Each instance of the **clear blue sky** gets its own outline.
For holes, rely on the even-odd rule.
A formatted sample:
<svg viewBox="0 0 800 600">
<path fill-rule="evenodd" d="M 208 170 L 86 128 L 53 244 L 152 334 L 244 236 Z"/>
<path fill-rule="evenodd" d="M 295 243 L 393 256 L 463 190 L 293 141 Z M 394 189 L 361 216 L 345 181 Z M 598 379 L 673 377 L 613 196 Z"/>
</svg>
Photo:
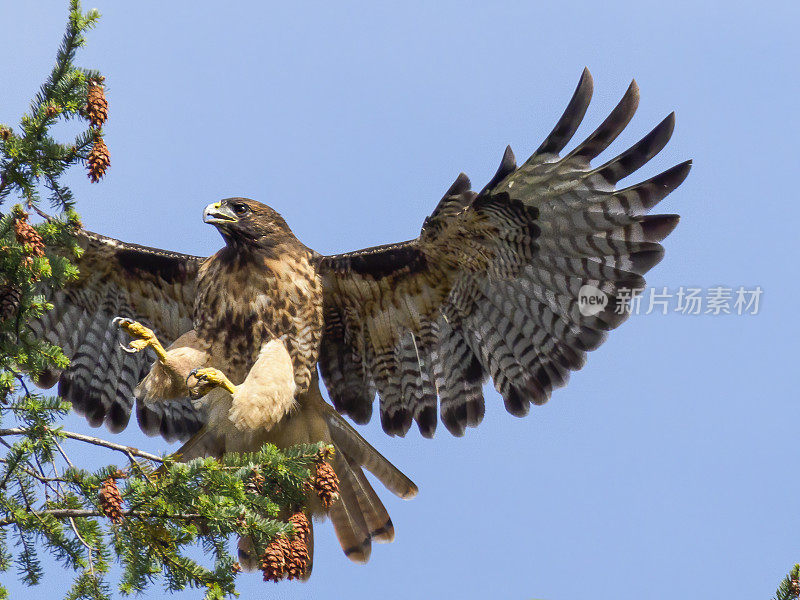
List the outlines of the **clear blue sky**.
<svg viewBox="0 0 800 600">
<path fill-rule="evenodd" d="M 407 503 L 383 494 L 398 532 L 394 544 L 375 547 L 368 566 L 353 565 L 342 555 L 329 524 L 318 526 L 315 569 L 311 582 L 266 585 L 255 575 L 240 577 L 242 598 L 405 598 L 411 597 L 587 599 L 766 598 L 800 555 L 797 463 L 800 408 L 795 378 L 798 330 L 797 232 L 798 80 L 797 3 L 759 2 L 744 10 L 729 2 L 670 2 L 477 3 L 408 1 L 400 3 L 97 2 L 104 16 L 79 61 L 106 73 L 111 107 L 106 137 L 113 163 L 105 182 L 92 186 L 79 171 L 72 179 L 86 227 L 126 240 L 198 254 L 212 254 L 222 241 L 200 218 L 206 203 L 237 194 L 267 202 L 283 214 L 300 239 L 323 254 L 412 238 L 447 186 L 462 169 L 479 188 L 492 175 L 507 142 L 521 158 L 536 148 L 565 107 L 584 65 L 595 75 L 595 99 L 580 134 L 593 130 L 635 77 L 643 95 L 638 115 L 611 152 L 636 140 L 673 109 L 678 115 L 672 144 L 641 172 L 644 177 L 691 157 L 695 168 L 686 183 L 662 204 L 663 211 L 681 213 L 683 222 L 667 241 L 667 257 L 648 277 L 652 286 L 763 287 L 759 316 L 637 315 L 627 322 L 548 403 L 521 421 L 505 413 L 497 393 L 487 389 L 487 415 L 481 427 L 456 440 L 441 427 L 434 440 L 425 440 L 413 429 L 405 439 L 390 439 L 374 421 L 361 432 L 417 482 L 421 494 Z M 65 1 L 0 4 L 0 121 L 14 123 L 50 67 L 65 19 Z M 64 578 L 53 573 L 39 590 L 22 590 L 5 574 L 15 597 L 62 596 Z M 158 452 L 166 446 L 131 429 L 117 439 Z M 69 418 L 69 428 L 92 432 L 80 419 Z"/>
</svg>

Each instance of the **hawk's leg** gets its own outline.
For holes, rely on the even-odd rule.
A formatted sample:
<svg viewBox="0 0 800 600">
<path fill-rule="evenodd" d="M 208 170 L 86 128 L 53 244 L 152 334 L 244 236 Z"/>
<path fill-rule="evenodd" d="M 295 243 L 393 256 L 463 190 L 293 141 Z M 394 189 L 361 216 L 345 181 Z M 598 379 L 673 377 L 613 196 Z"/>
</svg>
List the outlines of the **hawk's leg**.
<svg viewBox="0 0 800 600">
<path fill-rule="evenodd" d="M 192 370 L 187 378 L 186 383 L 191 398 L 196 399 L 204 396 L 216 387 L 221 387 L 232 394 L 236 391 L 236 387 L 220 370 L 213 368 L 197 368 Z M 191 383 L 192 378 L 196 380 L 196 383 Z"/>
<path fill-rule="evenodd" d="M 152 330 L 139 323 L 128 318 L 120 317 L 115 317 L 112 321 L 112 325 L 116 325 L 125 331 L 135 339 L 130 342 L 128 346 L 122 346 L 123 350 L 129 353 L 136 353 L 148 347 L 151 347 L 161 362 L 166 364 L 167 359 L 167 355 L 166 351 Z"/>
</svg>

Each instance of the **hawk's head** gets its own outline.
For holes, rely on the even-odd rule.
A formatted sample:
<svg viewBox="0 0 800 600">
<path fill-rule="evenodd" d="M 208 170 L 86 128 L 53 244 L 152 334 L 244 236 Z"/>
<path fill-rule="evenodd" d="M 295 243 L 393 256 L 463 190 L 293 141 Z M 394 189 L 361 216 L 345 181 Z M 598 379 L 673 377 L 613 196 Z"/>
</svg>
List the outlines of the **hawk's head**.
<svg viewBox="0 0 800 600">
<path fill-rule="evenodd" d="M 270 207 L 250 199 L 236 197 L 227 199 L 207 205 L 203 214 L 204 222 L 214 225 L 218 229 L 228 245 L 244 244 L 253 245 L 275 246 L 283 242 L 296 239 L 281 215 Z"/>
</svg>

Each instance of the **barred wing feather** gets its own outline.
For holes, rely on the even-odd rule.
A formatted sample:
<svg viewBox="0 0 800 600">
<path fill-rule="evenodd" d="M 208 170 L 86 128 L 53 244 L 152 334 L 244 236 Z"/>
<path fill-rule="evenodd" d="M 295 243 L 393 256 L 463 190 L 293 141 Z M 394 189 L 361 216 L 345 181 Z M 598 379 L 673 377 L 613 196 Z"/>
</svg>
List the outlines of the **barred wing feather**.
<svg viewBox="0 0 800 600">
<path fill-rule="evenodd" d="M 460 175 L 424 224 L 418 239 L 319 259 L 319 269 L 323 277 L 325 326 L 320 353 L 320 370 L 336 409 L 360 423 L 370 420 L 375 393 L 379 395 L 382 427 L 391 435 L 405 435 L 414 420 L 425 437 L 434 435 L 438 411 L 448 431 L 462 436 L 466 427 L 479 425 L 484 413 L 483 385 L 490 377 L 510 413 L 522 417 L 533 404 L 546 403 L 553 389 L 565 385 L 571 371 L 582 368 L 586 358 L 627 315 L 616 302 L 622 291 L 642 289 L 644 274 L 664 257 L 660 242 L 676 227 L 678 216 L 645 214 L 686 179 L 691 165 L 689 160 L 641 183 L 617 191 L 615 184 L 644 165 L 666 145 L 674 128 L 674 115 L 669 115 L 638 143 L 595 169 L 590 164 L 628 125 L 638 105 L 638 89 L 634 81 L 616 107 L 596 130 L 563 157 L 559 156 L 584 118 L 592 93 L 592 78 L 585 70 L 569 105 L 549 136 L 526 162 L 518 167 L 509 147 L 496 174 L 480 193 L 471 191 L 468 177 Z M 579 306 L 579 291 L 588 284 L 608 299 L 597 314 L 583 315 Z"/>
<path fill-rule="evenodd" d="M 162 342 L 167 345 L 192 328 L 191 315 L 196 274 L 202 258 L 126 243 L 87 231 L 77 233 L 84 252 L 77 263 L 80 273 L 79 279 L 49 298 L 55 308 L 31 324 L 34 334 L 60 346 L 71 362 L 66 371 L 46 373 L 37 383 L 47 388 L 58 382 L 60 395 L 71 402 L 76 411 L 84 415 L 92 426 L 106 425 L 114 433 L 127 427 L 134 404 L 134 388 L 149 370 L 150 360 L 146 353 L 126 354 L 119 347 L 131 340 L 124 332 L 110 323 L 115 316 L 133 318 L 154 329 Z M 194 409 L 189 398 L 136 404 L 137 419 L 143 431 L 149 435 L 160 435 L 169 440 L 185 440 L 202 427 L 203 416 Z"/>
</svg>

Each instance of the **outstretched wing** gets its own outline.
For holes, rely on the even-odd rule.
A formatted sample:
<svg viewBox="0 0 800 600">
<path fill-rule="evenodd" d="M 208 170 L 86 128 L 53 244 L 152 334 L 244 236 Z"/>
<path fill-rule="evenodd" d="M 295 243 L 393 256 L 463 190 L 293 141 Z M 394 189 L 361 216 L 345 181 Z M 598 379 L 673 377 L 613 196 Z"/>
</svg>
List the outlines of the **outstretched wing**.
<svg viewBox="0 0 800 600">
<path fill-rule="evenodd" d="M 137 320 L 154 329 L 165 347 L 192 327 L 191 317 L 196 275 L 203 258 L 126 243 L 87 231 L 77 234 L 84 253 L 77 262 L 80 273 L 79 279 L 49 298 L 55 308 L 31 324 L 34 333 L 61 347 L 72 364 L 63 372 L 48 372 L 36 383 L 48 388 L 58 382 L 60 395 L 71 402 L 76 411 L 84 415 L 92 426 L 106 425 L 114 433 L 127 427 L 134 402 L 134 388 L 150 368 L 150 360 L 146 353 L 128 354 L 121 350 L 120 344 L 127 344 L 131 338 L 110 323 L 114 316 L 122 316 Z M 149 435 L 160 434 L 168 440 L 185 440 L 202 427 L 202 416 L 187 399 L 137 405 L 137 417 L 142 430 Z"/>
<path fill-rule="evenodd" d="M 388 434 L 404 435 L 414 419 L 424 437 L 434 435 L 439 405 L 443 424 L 456 436 L 480 422 L 484 412 L 482 385 L 490 376 L 511 414 L 523 416 L 533 404 L 545 403 L 554 389 L 566 384 L 570 371 L 583 367 L 587 351 L 595 349 L 628 316 L 620 299 L 644 287 L 643 275 L 664 256 L 660 243 L 677 225 L 678 216 L 645 214 L 683 181 L 691 169 L 688 161 L 641 183 L 616 191 L 615 184 L 641 167 L 663 148 L 673 132 L 674 115 L 670 115 L 638 143 L 603 165 L 592 168 L 589 162 L 607 148 L 628 124 L 638 105 L 638 89 L 634 81 L 612 113 L 588 138 L 563 157 L 558 156 L 580 125 L 592 95 L 592 78 L 585 70 L 573 97 L 555 128 L 534 154 L 519 168 L 509 147 L 495 176 L 479 194 L 470 190 L 469 179 L 462 174 L 444 196 L 415 240 L 319 259 L 324 289 L 325 328 L 319 360 L 321 372 L 336 409 L 361 423 L 369 420 L 376 390 L 380 397 L 381 424 Z M 594 294 L 601 303 L 592 309 L 580 304 L 580 298 Z"/>
</svg>

